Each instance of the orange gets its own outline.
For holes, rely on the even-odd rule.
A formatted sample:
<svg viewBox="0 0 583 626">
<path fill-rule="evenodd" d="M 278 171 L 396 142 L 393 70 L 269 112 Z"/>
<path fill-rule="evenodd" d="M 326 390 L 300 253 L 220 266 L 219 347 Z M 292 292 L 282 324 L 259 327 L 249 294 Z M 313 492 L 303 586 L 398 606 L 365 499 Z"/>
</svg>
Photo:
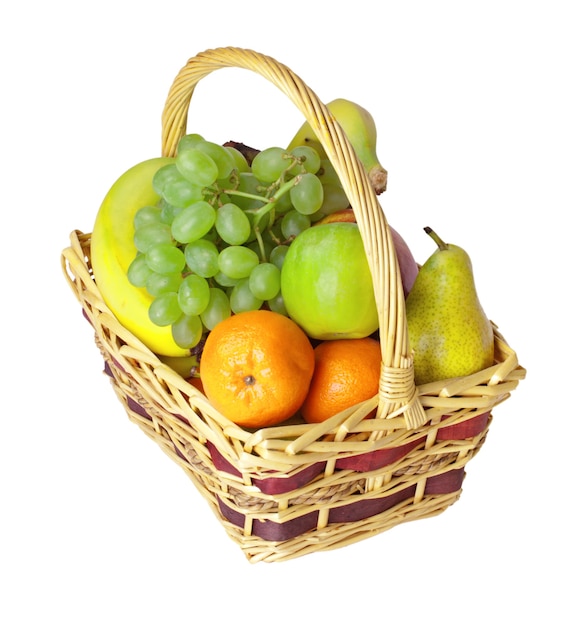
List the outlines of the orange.
<svg viewBox="0 0 583 626">
<path fill-rule="evenodd" d="M 275 425 L 288 419 L 299 410 L 307 394 L 315 363 L 314 350 L 307 336 L 294 321 L 280 314 L 265 309 L 235 314 L 219 323 L 210 331 L 205 343 L 200 362 L 200 374 L 205 393 L 211 404 L 227 418 L 243 427 L 255 428 Z"/>
<path fill-rule="evenodd" d="M 311 423 L 321 422 L 338 413 L 376 395 L 378 391 L 381 366 L 381 351 L 379 342 L 372 338 L 343 339 L 323 341 L 315 349 L 315 368 L 309 391 L 301 410 L 302 415 L 306 422 Z"/>
</svg>

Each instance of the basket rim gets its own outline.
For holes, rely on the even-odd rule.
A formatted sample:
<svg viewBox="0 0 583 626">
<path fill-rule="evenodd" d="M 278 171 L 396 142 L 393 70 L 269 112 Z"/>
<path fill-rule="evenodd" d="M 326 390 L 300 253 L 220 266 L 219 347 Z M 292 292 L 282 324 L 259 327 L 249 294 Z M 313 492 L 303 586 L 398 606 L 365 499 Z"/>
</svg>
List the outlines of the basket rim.
<svg viewBox="0 0 583 626">
<path fill-rule="evenodd" d="M 181 423 L 178 417 L 173 418 L 173 424 L 188 435 L 190 427 L 217 445 L 221 454 L 245 467 L 253 468 L 259 457 L 264 466 L 275 471 L 286 471 L 298 463 L 317 462 L 350 450 L 357 453 L 376 450 L 402 444 L 415 437 L 421 429 L 432 428 L 448 411 L 456 414 L 455 423 L 469 419 L 473 413 L 489 409 L 505 401 L 525 376 L 526 370 L 519 364 L 515 353 L 495 326 L 498 364 L 470 376 L 427 384 L 417 388 L 419 400 L 424 412 L 424 425 L 410 429 L 402 416 L 388 419 L 362 419 L 378 399 L 374 398 L 360 405 L 360 414 L 353 407 L 322 424 L 287 424 L 254 430 L 243 429 L 221 415 L 198 390 L 162 361 L 136 337 L 120 325 L 102 300 L 91 275 L 90 244 L 91 235 L 77 230 L 71 233 L 71 246 L 64 250 L 62 256 L 63 269 L 73 291 L 81 303 L 85 316 L 93 326 L 102 351 L 107 353 L 107 357 L 145 388 L 150 387 L 152 377 L 175 391 L 168 398 L 175 402 L 179 393 L 181 405 L 174 411 L 184 410 L 192 421 L 189 427 Z M 159 402 L 162 411 L 167 411 L 167 399 L 160 399 L 160 390 L 156 389 L 151 399 L 154 408 Z M 360 443 L 353 435 L 359 431 L 363 437 Z M 368 434 L 376 432 L 378 436 L 370 440 Z M 207 417 L 207 422 L 200 417 L 199 411 Z M 214 426 L 207 424 L 209 417 Z"/>
</svg>

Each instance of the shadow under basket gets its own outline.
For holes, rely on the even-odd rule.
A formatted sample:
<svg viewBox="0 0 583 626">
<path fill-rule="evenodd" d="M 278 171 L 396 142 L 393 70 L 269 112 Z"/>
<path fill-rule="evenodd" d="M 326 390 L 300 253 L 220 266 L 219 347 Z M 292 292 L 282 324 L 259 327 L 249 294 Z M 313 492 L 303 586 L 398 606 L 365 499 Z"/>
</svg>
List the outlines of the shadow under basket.
<svg viewBox="0 0 583 626">
<path fill-rule="evenodd" d="M 227 66 L 251 70 L 268 79 L 294 102 L 314 129 L 339 175 L 355 213 L 371 268 L 379 313 L 383 370 L 377 396 L 321 423 L 310 425 L 295 419 L 278 426 L 251 431 L 236 426 L 211 406 L 206 397 L 158 358 L 141 341 L 120 324 L 104 302 L 92 274 L 90 251 L 91 235 L 75 230 L 61 258 L 63 271 L 93 330 L 112 385 L 128 416 L 186 472 L 226 530 L 251 562 L 279 562 L 321 550 L 335 549 L 379 533 L 401 523 L 440 514 L 460 497 L 466 465 L 483 446 L 492 420 L 492 409 L 508 398 L 526 372 L 494 324 L 495 365 L 471 376 L 415 387 L 396 254 L 382 209 L 363 169 L 345 135 L 319 99 L 293 72 L 270 57 L 239 48 L 221 48 L 204 52 L 189 60 L 172 85 L 162 117 L 162 155 L 174 156 L 179 138 L 185 134 L 187 111 L 196 83 L 210 72 Z"/>
</svg>

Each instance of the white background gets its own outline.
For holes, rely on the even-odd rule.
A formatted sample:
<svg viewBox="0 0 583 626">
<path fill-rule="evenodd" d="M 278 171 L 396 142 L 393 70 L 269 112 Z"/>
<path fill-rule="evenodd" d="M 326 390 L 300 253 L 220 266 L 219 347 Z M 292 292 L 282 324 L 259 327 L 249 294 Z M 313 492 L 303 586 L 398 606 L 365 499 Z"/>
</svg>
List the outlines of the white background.
<svg viewBox="0 0 583 626">
<path fill-rule="evenodd" d="M 581 561 L 580 498 L 582 419 L 578 385 L 581 374 L 581 231 L 583 155 L 582 22 L 577 1 L 401 2 L 193 2 L 165 1 L 80 3 L 57 1 L 5 3 L 2 9 L 0 122 L 2 162 L 2 401 L 0 439 L 0 623 L 10 626 L 52 623 L 63 625 L 236 623 L 241 624 L 512 624 L 581 624 Z M 326 101 L 343 96 L 363 104 L 377 119 L 380 157 L 391 176 L 382 203 L 391 224 L 405 237 L 421 262 L 434 250 L 422 227 L 430 224 L 442 237 L 465 247 L 472 256 L 482 303 L 528 370 L 528 377 L 497 412 L 485 447 L 468 466 L 461 500 L 437 518 L 407 524 L 352 546 L 283 563 L 249 565 L 184 473 L 127 419 L 105 376 L 91 333 L 61 273 L 59 257 L 71 230 L 91 231 L 95 214 L 112 181 L 135 162 L 160 154 L 160 115 L 171 81 L 188 58 L 205 49 L 228 45 L 254 48 L 288 65 Z M 215 141 L 240 140 L 259 147 L 285 144 L 303 120 L 281 93 L 251 72 L 222 70 L 200 84 L 191 107 L 189 129 Z"/>
</svg>

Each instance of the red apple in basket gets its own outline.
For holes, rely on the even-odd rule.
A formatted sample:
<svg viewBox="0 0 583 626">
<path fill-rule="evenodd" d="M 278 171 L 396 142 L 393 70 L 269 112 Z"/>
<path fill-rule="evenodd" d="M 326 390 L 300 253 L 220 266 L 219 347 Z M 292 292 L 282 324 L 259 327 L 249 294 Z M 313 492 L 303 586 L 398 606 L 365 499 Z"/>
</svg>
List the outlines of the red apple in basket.
<svg viewBox="0 0 583 626">
<path fill-rule="evenodd" d="M 407 296 L 413 284 L 418 273 L 418 266 L 408 245 L 400 234 L 394 228 L 390 227 L 390 230 L 398 260 L 405 298 Z M 353 209 L 347 208 L 333 213 L 323 218 L 314 225 L 336 222 L 356 222 Z"/>
</svg>

